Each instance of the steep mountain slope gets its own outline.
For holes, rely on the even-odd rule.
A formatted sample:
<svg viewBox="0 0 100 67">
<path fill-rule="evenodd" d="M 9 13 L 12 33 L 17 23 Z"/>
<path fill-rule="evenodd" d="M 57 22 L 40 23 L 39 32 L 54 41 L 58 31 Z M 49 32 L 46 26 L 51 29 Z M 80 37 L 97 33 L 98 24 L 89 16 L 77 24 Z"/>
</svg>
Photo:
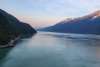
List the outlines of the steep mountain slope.
<svg viewBox="0 0 100 67">
<path fill-rule="evenodd" d="M 97 12 L 94 12 L 88 15 L 81 17 L 73 19 L 67 20 L 62 21 L 53 26 L 48 27 L 40 29 L 40 30 L 45 31 L 56 32 L 69 33 L 74 33 L 87 34 L 100 34 L 100 11 L 95 11 Z"/>
<path fill-rule="evenodd" d="M 20 22 L 18 19 L 4 11 L 0 9 L 0 45 L 5 45 L 9 43 L 12 39 L 16 39 L 15 38 L 20 36 L 21 37 L 27 37 L 31 36 L 35 33 L 36 33 L 35 29 L 34 29 L 29 25 L 25 23 Z"/>
</svg>

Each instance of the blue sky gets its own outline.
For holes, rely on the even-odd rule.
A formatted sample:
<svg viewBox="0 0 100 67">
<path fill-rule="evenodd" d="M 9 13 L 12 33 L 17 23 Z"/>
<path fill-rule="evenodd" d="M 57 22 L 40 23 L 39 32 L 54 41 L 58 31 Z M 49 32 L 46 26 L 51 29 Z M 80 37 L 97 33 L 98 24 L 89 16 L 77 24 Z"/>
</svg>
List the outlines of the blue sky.
<svg viewBox="0 0 100 67">
<path fill-rule="evenodd" d="M 88 14 L 92 12 L 100 9 L 100 0 L 0 0 L 0 8 L 3 9 L 8 12 L 19 18 L 21 20 L 28 23 L 33 24 L 31 25 L 37 27 L 42 26 L 51 25 L 56 23 L 66 18 L 71 17 L 77 17 L 82 16 Z"/>
</svg>

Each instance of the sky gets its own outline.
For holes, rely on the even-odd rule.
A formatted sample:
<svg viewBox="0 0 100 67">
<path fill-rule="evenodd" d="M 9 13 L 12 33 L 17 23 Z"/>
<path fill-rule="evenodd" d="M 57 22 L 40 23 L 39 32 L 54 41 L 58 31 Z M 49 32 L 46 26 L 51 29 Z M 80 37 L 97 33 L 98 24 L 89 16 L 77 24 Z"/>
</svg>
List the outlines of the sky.
<svg viewBox="0 0 100 67">
<path fill-rule="evenodd" d="M 55 24 L 58 22 L 67 18 L 71 18 L 83 16 L 93 12 L 100 9 L 100 0 L 0 0 L 0 9 L 2 9 L 13 15 L 18 18 L 18 19 L 22 21 L 30 24 L 34 27 L 39 28 L 37 27 L 42 27 Z"/>
</svg>

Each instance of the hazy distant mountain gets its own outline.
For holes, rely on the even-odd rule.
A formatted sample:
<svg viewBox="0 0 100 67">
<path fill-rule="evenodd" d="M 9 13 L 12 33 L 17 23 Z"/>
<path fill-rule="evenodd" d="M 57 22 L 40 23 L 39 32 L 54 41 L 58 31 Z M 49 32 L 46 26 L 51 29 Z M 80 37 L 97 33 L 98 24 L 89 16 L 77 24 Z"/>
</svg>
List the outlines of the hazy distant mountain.
<svg viewBox="0 0 100 67">
<path fill-rule="evenodd" d="M 97 11 L 95 12 L 85 16 L 73 19 L 70 19 L 62 21 L 57 24 L 56 24 L 53 26 L 48 27 L 40 29 L 42 31 L 58 32 L 67 33 L 74 33 L 87 34 L 100 34 L 100 11 Z"/>
<path fill-rule="evenodd" d="M 26 37 L 31 36 L 35 33 L 37 32 L 29 25 L 25 23 L 20 22 L 20 21 L 13 16 L 4 11 L 0 9 L 0 45 L 4 45 L 9 43 L 12 39 L 16 39 L 15 38 L 20 36 L 21 37 L 25 37 L 28 36 Z"/>
</svg>

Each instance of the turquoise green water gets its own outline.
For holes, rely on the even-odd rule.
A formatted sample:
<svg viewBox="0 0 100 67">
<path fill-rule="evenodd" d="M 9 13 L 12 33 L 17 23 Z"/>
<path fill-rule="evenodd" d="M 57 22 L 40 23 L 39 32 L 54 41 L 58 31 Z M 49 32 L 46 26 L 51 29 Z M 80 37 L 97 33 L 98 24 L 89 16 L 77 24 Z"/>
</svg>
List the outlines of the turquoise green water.
<svg viewBox="0 0 100 67">
<path fill-rule="evenodd" d="M 23 39 L 21 43 L 17 44 L 17 46 L 15 46 L 15 47 L 11 49 L 12 48 L 4 49 L 0 49 L 0 67 L 100 67 L 100 43 L 99 36 L 93 35 L 84 35 L 68 34 L 63 34 L 53 33 L 49 33 L 39 32 L 39 33 L 32 37 L 33 38 L 27 39 Z"/>
</svg>

